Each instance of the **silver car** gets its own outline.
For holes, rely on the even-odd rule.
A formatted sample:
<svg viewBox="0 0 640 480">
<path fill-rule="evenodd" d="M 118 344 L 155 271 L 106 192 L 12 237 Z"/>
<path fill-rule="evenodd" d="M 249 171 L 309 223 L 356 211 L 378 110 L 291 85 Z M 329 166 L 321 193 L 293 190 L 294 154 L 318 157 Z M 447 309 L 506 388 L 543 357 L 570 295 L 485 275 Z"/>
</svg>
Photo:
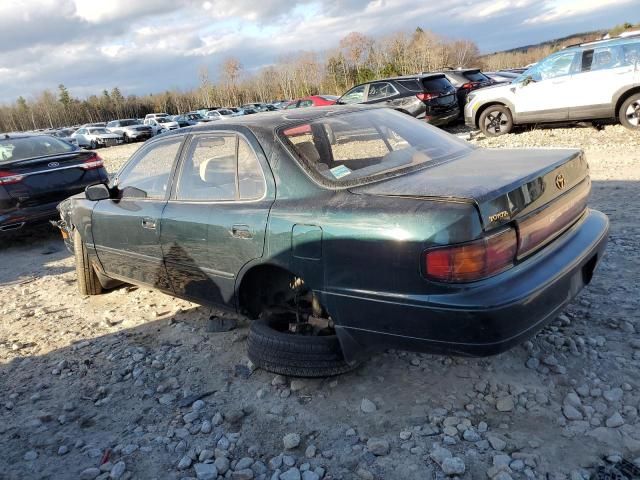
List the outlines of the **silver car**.
<svg viewBox="0 0 640 480">
<path fill-rule="evenodd" d="M 151 127 L 153 130 L 155 136 L 166 131 L 173 130 L 180 128 L 178 122 L 171 120 L 167 117 L 159 117 L 155 118 L 149 118 L 145 119 L 144 124 Z"/>
<path fill-rule="evenodd" d="M 84 128 L 84 127 L 77 130 L 73 135 L 80 147 L 86 147 L 92 149 L 103 147 L 113 146 L 123 143 L 122 136 L 114 133 L 109 132 L 105 127 L 92 127 Z"/>
<path fill-rule="evenodd" d="M 122 119 L 109 122 L 106 127 L 111 132 L 122 136 L 124 144 L 131 141 L 146 140 L 153 136 L 154 133 L 152 128 L 147 125 L 143 125 L 138 119 Z"/>
</svg>

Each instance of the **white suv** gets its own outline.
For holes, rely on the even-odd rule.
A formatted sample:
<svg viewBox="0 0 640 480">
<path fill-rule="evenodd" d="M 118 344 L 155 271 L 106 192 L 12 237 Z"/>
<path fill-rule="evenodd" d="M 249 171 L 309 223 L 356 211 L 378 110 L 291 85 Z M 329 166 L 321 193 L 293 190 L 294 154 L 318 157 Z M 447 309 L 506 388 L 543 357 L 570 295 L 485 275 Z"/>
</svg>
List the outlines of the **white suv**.
<svg viewBox="0 0 640 480">
<path fill-rule="evenodd" d="M 606 119 L 617 118 L 625 127 L 640 131 L 640 36 L 586 43 L 566 48 L 545 58 L 530 68 L 511 83 L 476 90 L 468 96 L 464 112 L 466 125 L 479 129 L 488 136 L 495 136 L 511 132 L 514 125 L 523 124 Z"/>
</svg>

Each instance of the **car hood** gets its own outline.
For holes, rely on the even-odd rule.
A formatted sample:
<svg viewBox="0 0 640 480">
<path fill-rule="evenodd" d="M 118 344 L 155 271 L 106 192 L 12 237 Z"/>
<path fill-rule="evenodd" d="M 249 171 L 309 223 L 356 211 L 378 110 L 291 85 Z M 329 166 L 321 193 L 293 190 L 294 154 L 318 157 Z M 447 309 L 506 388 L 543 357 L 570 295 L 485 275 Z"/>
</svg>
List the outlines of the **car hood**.
<svg viewBox="0 0 640 480">
<path fill-rule="evenodd" d="M 120 135 L 112 133 L 108 134 L 92 134 L 88 135 L 90 136 L 103 139 L 116 139 L 120 138 Z"/>
<path fill-rule="evenodd" d="M 480 88 L 475 90 L 471 94 L 473 98 L 484 97 L 497 97 L 505 95 L 509 92 L 510 89 L 515 86 L 510 83 L 503 83 Z"/>
</svg>

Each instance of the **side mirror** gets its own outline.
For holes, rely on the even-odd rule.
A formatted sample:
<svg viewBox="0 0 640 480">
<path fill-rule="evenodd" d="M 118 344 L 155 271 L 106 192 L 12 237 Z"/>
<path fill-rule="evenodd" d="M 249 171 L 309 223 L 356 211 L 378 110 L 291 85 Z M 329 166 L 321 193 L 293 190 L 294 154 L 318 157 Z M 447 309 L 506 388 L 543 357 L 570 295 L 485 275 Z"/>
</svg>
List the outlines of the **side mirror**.
<svg viewBox="0 0 640 480">
<path fill-rule="evenodd" d="M 522 81 L 523 86 L 526 86 L 530 84 L 531 83 L 535 83 L 535 81 L 531 75 L 529 75 Z"/>
<path fill-rule="evenodd" d="M 103 200 L 108 199 L 111 197 L 109 190 L 106 185 L 102 184 L 97 184 L 89 186 L 85 189 L 85 195 L 88 200 L 95 201 Z"/>
</svg>

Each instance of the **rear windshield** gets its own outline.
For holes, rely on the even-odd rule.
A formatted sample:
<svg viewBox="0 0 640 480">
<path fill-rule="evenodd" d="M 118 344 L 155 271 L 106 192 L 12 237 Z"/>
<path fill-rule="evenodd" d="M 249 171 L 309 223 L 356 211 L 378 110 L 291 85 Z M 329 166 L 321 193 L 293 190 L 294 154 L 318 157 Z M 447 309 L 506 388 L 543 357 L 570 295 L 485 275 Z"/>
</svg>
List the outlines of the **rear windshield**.
<svg viewBox="0 0 640 480">
<path fill-rule="evenodd" d="M 485 82 L 490 80 L 487 76 L 480 72 L 466 72 L 462 75 L 470 81 L 475 82 Z"/>
<path fill-rule="evenodd" d="M 430 92 L 443 92 L 451 89 L 452 85 L 446 77 L 441 77 L 437 78 L 427 78 L 423 79 L 423 83 L 425 91 Z"/>
<path fill-rule="evenodd" d="M 89 130 L 89 134 L 96 135 L 108 134 L 109 132 L 104 128 L 91 128 L 87 130 Z"/>
<path fill-rule="evenodd" d="M 5 139 L 0 140 L 0 164 L 44 156 L 60 154 L 71 152 L 77 148 L 68 143 L 53 137 L 44 135 L 25 138 Z"/>
<path fill-rule="evenodd" d="M 286 144 L 318 181 L 332 185 L 351 185 L 365 183 L 377 177 L 383 177 L 419 166 L 459 156 L 471 150 L 470 145 L 443 131 L 388 108 L 343 114 L 319 119 L 309 123 L 283 129 L 280 134 Z"/>
</svg>

